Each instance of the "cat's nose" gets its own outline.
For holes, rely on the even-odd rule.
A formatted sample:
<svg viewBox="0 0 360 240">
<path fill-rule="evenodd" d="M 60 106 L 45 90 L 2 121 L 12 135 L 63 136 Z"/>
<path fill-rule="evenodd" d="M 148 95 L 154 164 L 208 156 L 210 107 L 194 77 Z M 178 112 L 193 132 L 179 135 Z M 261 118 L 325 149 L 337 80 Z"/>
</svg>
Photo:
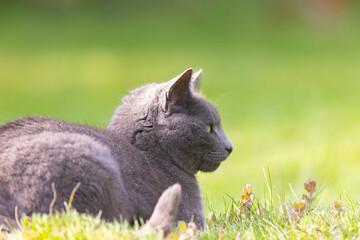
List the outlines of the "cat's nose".
<svg viewBox="0 0 360 240">
<path fill-rule="evenodd" d="M 226 151 L 227 149 L 228 154 L 230 154 L 232 152 L 233 148 L 232 146 L 228 147 L 225 147 Z"/>
</svg>

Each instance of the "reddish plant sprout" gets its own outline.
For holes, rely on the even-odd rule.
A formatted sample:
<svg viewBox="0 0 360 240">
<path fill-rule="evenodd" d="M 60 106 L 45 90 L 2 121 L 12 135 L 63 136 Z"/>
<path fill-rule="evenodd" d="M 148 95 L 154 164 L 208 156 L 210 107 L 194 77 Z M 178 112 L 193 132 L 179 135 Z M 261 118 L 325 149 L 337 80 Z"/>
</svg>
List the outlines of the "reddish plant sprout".
<svg viewBox="0 0 360 240">
<path fill-rule="evenodd" d="M 306 183 L 304 183 L 305 190 L 309 191 L 307 192 L 313 192 L 311 191 L 315 192 L 316 186 L 316 182 L 310 178 Z"/>
<path fill-rule="evenodd" d="M 301 213 L 304 212 L 305 208 L 305 201 L 303 200 L 298 200 L 300 201 L 296 201 L 294 204 L 294 211 L 297 212 Z"/>
<path fill-rule="evenodd" d="M 305 194 L 303 194 L 302 199 L 302 201 L 303 199 L 306 204 L 310 202 L 312 200 L 309 198 L 310 197 Z"/>
<path fill-rule="evenodd" d="M 306 190 L 308 194 L 303 194 L 302 198 L 294 203 L 292 212 L 289 207 L 286 203 L 285 203 L 281 205 L 280 210 L 285 220 L 287 218 L 289 222 L 295 222 L 299 220 L 300 218 L 304 216 L 305 212 L 306 209 L 310 211 L 312 209 L 311 202 L 313 198 L 313 193 L 316 192 L 316 182 L 313 180 L 309 179 L 306 183 L 304 183 L 305 190 Z"/>
<path fill-rule="evenodd" d="M 304 215 L 305 205 L 306 205 L 305 201 L 301 199 L 301 200 L 295 202 L 294 205 L 294 210 L 293 212 L 289 211 L 288 218 L 289 222 L 295 222 Z"/>
<path fill-rule="evenodd" d="M 283 217 L 284 221 L 288 221 L 290 223 L 296 223 L 307 213 L 313 212 L 312 202 L 314 198 L 314 194 L 316 191 L 316 181 L 309 179 L 304 184 L 304 188 L 307 193 L 302 195 L 302 198 L 294 202 L 293 206 L 286 203 L 283 203 L 280 207 L 280 211 Z M 264 211 L 261 207 L 257 208 L 250 209 L 254 200 L 254 195 L 252 194 L 253 188 L 250 184 L 246 184 L 246 186 L 242 188 L 244 193 L 241 197 L 241 199 L 239 202 L 239 210 L 238 215 L 235 216 L 234 219 L 241 214 L 250 217 L 252 213 L 257 216 L 264 217 Z M 334 200 L 331 205 L 331 211 L 333 218 L 341 218 L 342 214 L 346 209 L 342 206 L 340 201 Z M 321 220 L 325 221 L 323 215 L 323 211 L 317 214 Z M 226 220 L 231 219 L 232 216 L 228 215 L 226 216 Z M 219 237 L 222 238 L 223 236 L 220 231 Z M 241 236 L 239 233 L 237 237 Z"/>
<path fill-rule="evenodd" d="M 312 207 L 311 202 L 313 199 L 313 193 L 317 192 L 316 191 L 316 182 L 310 178 L 305 184 L 304 182 L 304 187 L 308 194 L 303 194 L 302 199 L 305 203 L 307 208 L 310 210 Z"/>
<path fill-rule="evenodd" d="M 306 183 L 304 183 L 305 190 L 309 193 L 309 203 L 312 199 L 313 192 L 314 194 L 316 191 L 316 182 L 310 178 Z"/>
</svg>

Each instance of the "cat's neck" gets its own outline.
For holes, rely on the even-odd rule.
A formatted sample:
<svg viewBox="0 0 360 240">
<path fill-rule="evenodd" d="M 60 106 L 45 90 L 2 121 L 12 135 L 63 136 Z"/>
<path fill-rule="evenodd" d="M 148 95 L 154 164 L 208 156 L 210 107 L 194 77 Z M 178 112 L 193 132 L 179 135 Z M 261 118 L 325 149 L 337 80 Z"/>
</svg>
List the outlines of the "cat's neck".
<svg viewBox="0 0 360 240">
<path fill-rule="evenodd" d="M 154 135 L 150 134 L 146 134 L 146 139 L 142 139 L 142 141 L 134 141 L 133 135 L 123 136 L 130 144 L 141 152 L 146 158 L 150 165 L 155 167 L 158 169 L 166 170 L 172 173 L 173 175 L 182 173 L 188 176 L 193 176 L 197 173 L 192 171 L 191 167 L 182 166 L 176 163 L 182 161 L 176 158 L 185 156 L 175 156 L 171 154 L 168 150 L 161 145 Z"/>
<path fill-rule="evenodd" d="M 150 163 L 162 169 L 164 169 L 168 170 L 174 174 L 178 173 L 182 173 L 188 176 L 193 176 L 195 175 L 197 171 L 194 171 L 194 168 L 190 166 L 182 166 L 178 164 L 176 164 L 182 160 L 180 159 L 176 159 L 174 158 L 179 158 L 181 156 L 173 156 L 157 142 L 155 140 L 149 147 L 147 151 L 143 151 L 147 158 Z M 156 151 L 153 150 L 156 149 Z"/>
</svg>

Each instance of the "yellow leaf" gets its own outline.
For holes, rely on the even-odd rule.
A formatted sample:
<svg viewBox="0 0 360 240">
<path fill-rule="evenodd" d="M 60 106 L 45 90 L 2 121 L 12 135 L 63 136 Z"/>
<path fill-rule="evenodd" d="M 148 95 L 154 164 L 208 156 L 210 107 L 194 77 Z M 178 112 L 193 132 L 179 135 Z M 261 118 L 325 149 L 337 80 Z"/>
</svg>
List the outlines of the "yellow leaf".
<svg viewBox="0 0 360 240">
<path fill-rule="evenodd" d="M 250 201 L 251 201 L 251 198 L 247 195 L 243 195 L 242 194 L 241 199 L 243 202 Z"/>
<path fill-rule="evenodd" d="M 178 224 L 178 226 L 180 233 L 186 232 L 187 228 L 187 224 L 183 221 L 179 221 Z"/>
<path fill-rule="evenodd" d="M 166 240 L 175 240 L 179 239 L 179 235 L 176 233 L 170 233 L 166 236 Z"/>
</svg>

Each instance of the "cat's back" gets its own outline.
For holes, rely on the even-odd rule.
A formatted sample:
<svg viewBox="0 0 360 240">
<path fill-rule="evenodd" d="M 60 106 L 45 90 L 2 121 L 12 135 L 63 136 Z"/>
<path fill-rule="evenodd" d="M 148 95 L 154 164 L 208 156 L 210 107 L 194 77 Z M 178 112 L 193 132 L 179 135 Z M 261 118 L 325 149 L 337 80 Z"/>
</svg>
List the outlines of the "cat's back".
<svg viewBox="0 0 360 240">
<path fill-rule="evenodd" d="M 52 146 L 52 148 L 60 148 L 66 145 L 74 145 L 76 142 L 91 145 L 96 145 L 97 147 L 109 152 L 119 161 L 123 158 L 128 158 L 132 155 L 138 156 L 139 154 L 137 150 L 126 140 L 119 135 L 107 130 L 79 124 L 66 122 L 61 120 L 43 117 L 24 117 L 6 123 L 0 126 L 0 155 L 4 152 L 6 148 L 16 145 L 26 145 L 26 142 L 38 140 L 36 141 L 46 142 Z M 78 146 L 73 146 L 75 152 Z"/>
<path fill-rule="evenodd" d="M 83 125 L 70 123 L 61 120 L 42 117 L 24 117 L 6 123 L 0 126 L 0 143 L 3 143 L 11 139 L 23 136 L 30 135 L 34 135 L 48 132 L 52 132 L 75 133 L 90 136 L 96 140 L 100 142 L 107 143 L 109 142 L 109 137 L 107 132 L 103 130 Z"/>
<path fill-rule="evenodd" d="M 26 117 L 12 121 L 0 126 L 0 167 L 12 164 L 10 159 L 13 159 L 14 163 L 19 164 L 26 165 L 26 163 L 36 162 L 36 159 L 43 158 L 48 155 L 56 156 L 54 159 L 59 159 L 66 158 L 66 161 L 72 162 L 81 155 L 88 155 L 89 159 L 94 158 L 98 158 L 102 165 L 114 165 L 113 152 L 115 139 L 111 133 L 104 130 L 84 125 L 69 123 L 60 120 L 41 117 Z M 51 162 L 52 158 L 49 156 L 46 161 Z"/>
<path fill-rule="evenodd" d="M 113 136 L 105 130 L 95 128 L 82 125 L 69 123 L 59 120 L 40 117 L 27 117 L 12 121 L 0 126 L 0 182 L 2 189 L 0 196 L 0 204 L 5 192 L 20 206 L 20 211 L 27 213 L 34 211 L 47 212 L 48 203 L 52 198 L 51 184 L 53 183 L 57 186 L 58 196 L 61 196 L 60 204 L 67 199 L 77 182 L 81 182 L 83 186 L 78 190 L 88 196 L 95 196 L 93 200 L 97 203 L 90 206 L 85 203 L 75 201 L 76 208 L 81 211 L 89 210 L 94 213 L 102 210 L 106 217 L 110 217 L 118 209 L 121 196 L 114 196 L 111 191 L 119 193 L 124 192 L 118 163 L 114 157 L 113 148 Z M 0 215 L 9 215 L 9 213 L 1 213 L 0 207 Z M 101 195 L 107 196 L 108 200 L 104 199 Z M 44 202 L 39 203 L 39 196 Z"/>
</svg>

